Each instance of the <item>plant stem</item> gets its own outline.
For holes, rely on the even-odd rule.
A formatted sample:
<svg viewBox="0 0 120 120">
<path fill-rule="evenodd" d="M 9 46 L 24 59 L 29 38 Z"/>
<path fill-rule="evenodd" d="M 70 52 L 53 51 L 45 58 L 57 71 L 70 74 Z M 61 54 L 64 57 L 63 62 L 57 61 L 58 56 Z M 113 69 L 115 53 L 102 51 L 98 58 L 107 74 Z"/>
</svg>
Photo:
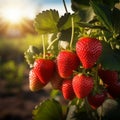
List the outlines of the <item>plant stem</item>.
<svg viewBox="0 0 120 120">
<path fill-rule="evenodd" d="M 66 13 L 68 13 L 68 11 L 66 5 L 65 0 L 63 0 L 63 2 Z"/>
<path fill-rule="evenodd" d="M 55 39 L 51 42 L 47 48 L 48 51 L 52 45 L 57 41 L 58 41 L 58 38 Z"/>
<path fill-rule="evenodd" d="M 92 115 L 90 106 L 88 102 L 87 97 L 84 98 L 86 111 L 87 113 L 89 118 L 92 119 L 94 117 Z"/>
<path fill-rule="evenodd" d="M 42 39 L 43 49 L 43 58 L 45 59 L 46 50 L 45 49 L 45 42 L 44 35 L 42 35 Z"/>
<path fill-rule="evenodd" d="M 108 41 L 103 30 L 101 31 L 103 35 L 103 38 L 107 43 Z"/>
<path fill-rule="evenodd" d="M 95 71 L 94 84 L 95 82 L 95 88 L 94 89 L 96 93 L 98 90 L 99 81 L 98 76 L 98 66 L 97 64 Z"/>
<path fill-rule="evenodd" d="M 72 26 L 72 31 L 70 44 L 70 50 L 72 50 L 72 46 L 74 35 L 74 20 L 72 16 L 71 20 Z"/>
<path fill-rule="evenodd" d="M 101 105 L 100 111 L 101 109 L 100 113 L 100 117 L 99 120 L 102 120 L 103 109 L 103 105 Z"/>
</svg>

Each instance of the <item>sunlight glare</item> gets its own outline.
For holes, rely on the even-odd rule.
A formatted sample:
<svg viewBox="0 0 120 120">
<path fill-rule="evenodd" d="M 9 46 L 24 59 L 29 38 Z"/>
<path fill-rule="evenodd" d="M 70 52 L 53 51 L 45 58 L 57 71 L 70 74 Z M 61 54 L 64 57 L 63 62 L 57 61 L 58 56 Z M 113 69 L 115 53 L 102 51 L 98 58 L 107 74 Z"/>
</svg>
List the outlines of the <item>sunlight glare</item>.
<svg viewBox="0 0 120 120">
<path fill-rule="evenodd" d="M 4 11 L 3 15 L 4 19 L 11 23 L 18 23 L 22 20 L 23 16 L 22 11 L 20 9 L 14 8 L 6 8 Z"/>
</svg>

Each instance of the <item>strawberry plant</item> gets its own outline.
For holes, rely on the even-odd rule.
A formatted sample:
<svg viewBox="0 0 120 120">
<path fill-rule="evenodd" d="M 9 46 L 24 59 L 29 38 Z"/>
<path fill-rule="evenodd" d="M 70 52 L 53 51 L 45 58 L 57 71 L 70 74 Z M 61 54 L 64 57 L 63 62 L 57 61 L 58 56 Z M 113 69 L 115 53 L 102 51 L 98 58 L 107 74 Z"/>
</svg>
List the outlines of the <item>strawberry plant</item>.
<svg viewBox="0 0 120 120">
<path fill-rule="evenodd" d="M 34 91 L 38 91 L 43 88 L 48 84 L 51 83 L 51 91 L 55 94 L 48 99 L 44 101 L 33 110 L 33 119 L 36 120 L 81 120 L 85 119 L 90 120 L 106 119 L 104 111 L 98 109 L 102 108 L 103 104 L 107 99 L 111 99 L 116 100 L 119 104 L 120 92 L 119 76 L 120 70 L 120 19 L 119 0 L 111 0 L 107 1 L 103 0 L 79 0 L 71 0 L 71 8 L 73 11 L 73 13 L 69 13 L 66 6 L 65 0 L 63 0 L 63 4 L 65 8 L 66 12 L 62 17 L 57 10 L 53 9 L 47 10 L 40 13 L 35 17 L 34 23 L 35 29 L 41 37 L 43 45 L 43 50 L 36 48 L 32 46 L 25 52 L 25 56 L 26 60 L 30 66 L 29 82 L 30 90 Z M 59 94 L 59 97 L 63 97 L 66 102 L 65 106 L 59 99 L 57 99 Z M 48 36 L 45 41 L 45 36 Z"/>
</svg>

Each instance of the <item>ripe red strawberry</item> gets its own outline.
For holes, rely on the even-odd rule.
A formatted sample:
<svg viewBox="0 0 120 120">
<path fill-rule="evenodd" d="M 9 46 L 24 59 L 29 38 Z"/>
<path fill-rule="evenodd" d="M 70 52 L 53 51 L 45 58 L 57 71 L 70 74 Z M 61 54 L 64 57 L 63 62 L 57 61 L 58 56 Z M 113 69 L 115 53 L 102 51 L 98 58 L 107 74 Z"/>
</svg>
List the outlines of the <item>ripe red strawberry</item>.
<svg viewBox="0 0 120 120">
<path fill-rule="evenodd" d="M 83 98 L 87 96 L 91 91 L 93 88 L 93 83 L 94 85 L 93 80 L 93 78 L 89 76 L 83 75 L 84 74 L 80 75 L 79 74 L 75 76 L 74 76 L 72 84 L 73 85 L 73 89 L 75 93 L 78 98 Z"/>
<path fill-rule="evenodd" d="M 79 58 L 82 63 L 83 67 L 86 69 L 93 67 L 94 64 L 96 63 L 102 52 L 102 45 L 100 41 L 94 38 L 87 37 L 84 37 L 80 38 L 76 44 L 76 52 Z"/>
<path fill-rule="evenodd" d="M 50 81 L 54 74 L 55 70 L 55 62 L 51 60 L 45 59 L 39 59 L 35 61 L 34 65 L 34 69 L 36 74 L 40 80 L 43 84 L 46 84 Z"/>
<path fill-rule="evenodd" d="M 50 82 L 51 82 L 52 87 L 55 89 L 61 90 L 63 79 L 64 78 L 61 78 L 58 72 L 57 68 L 56 66 L 56 70 Z"/>
<path fill-rule="evenodd" d="M 107 87 L 109 95 L 113 98 L 118 98 L 119 97 L 120 99 L 120 82 L 115 82 L 117 83 L 114 83 L 110 85 Z"/>
<path fill-rule="evenodd" d="M 73 90 L 72 84 L 72 80 L 70 79 L 71 80 L 67 79 L 63 81 L 62 86 L 62 93 L 65 99 L 69 100 L 73 100 L 71 99 L 75 98 L 75 94 Z"/>
<path fill-rule="evenodd" d="M 95 95 L 89 94 L 87 97 L 88 102 L 93 109 L 97 109 L 98 107 L 102 105 L 102 104 L 105 100 L 107 96 L 106 92 L 102 91 L 104 92 L 96 94 Z"/>
<path fill-rule="evenodd" d="M 105 84 L 109 85 L 114 83 L 118 81 L 118 73 L 115 71 L 108 70 L 104 70 L 100 68 L 98 71 L 98 74 L 99 76 Z"/>
<path fill-rule="evenodd" d="M 57 58 L 57 62 L 58 68 L 59 73 L 62 78 L 69 78 L 73 73 L 73 71 L 77 69 L 80 63 L 79 59 L 76 54 L 76 53 L 69 51 L 64 50 L 60 52 Z"/>
<path fill-rule="evenodd" d="M 39 79 L 35 73 L 34 69 L 31 69 L 29 73 L 29 87 L 31 91 L 38 91 L 45 86 L 43 83 L 41 83 Z"/>
</svg>

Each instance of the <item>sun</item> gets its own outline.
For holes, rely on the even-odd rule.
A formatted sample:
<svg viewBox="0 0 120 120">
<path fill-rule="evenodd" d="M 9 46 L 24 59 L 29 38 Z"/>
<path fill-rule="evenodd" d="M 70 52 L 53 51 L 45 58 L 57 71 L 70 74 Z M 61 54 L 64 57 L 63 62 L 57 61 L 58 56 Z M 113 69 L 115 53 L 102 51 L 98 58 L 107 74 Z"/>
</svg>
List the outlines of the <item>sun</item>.
<svg viewBox="0 0 120 120">
<path fill-rule="evenodd" d="M 2 14 L 3 19 L 9 23 L 13 24 L 17 24 L 20 23 L 23 18 L 24 14 L 23 16 L 23 10 L 20 9 L 16 7 L 7 7 L 3 9 Z"/>
<path fill-rule="evenodd" d="M 12 8 L 5 8 L 2 16 L 3 16 L 4 19 L 10 23 L 15 24 L 19 23 L 23 18 L 23 14 L 21 10 L 20 9 L 11 7 Z"/>
<path fill-rule="evenodd" d="M 34 19 L 36 14 L 38 10 L 38 8 L 36 4 L 30 0 L 24 0 L 24 2 L 21 0 L 13 0 L 9 1 L 11 0 L 6 0 L 6 4 L 4 1 L 3 4 L 2 6 L 1 4 L 0 11 L 0 19 L 1 17 L 3 21 L 8 24 L 8 22 L 10 26 L 12 23 L 13 27 L 15 23 L 15 27 L 17 23 L 18 25 L 23 23 L 25 19 L 32 20 Z"/>
</svg>

